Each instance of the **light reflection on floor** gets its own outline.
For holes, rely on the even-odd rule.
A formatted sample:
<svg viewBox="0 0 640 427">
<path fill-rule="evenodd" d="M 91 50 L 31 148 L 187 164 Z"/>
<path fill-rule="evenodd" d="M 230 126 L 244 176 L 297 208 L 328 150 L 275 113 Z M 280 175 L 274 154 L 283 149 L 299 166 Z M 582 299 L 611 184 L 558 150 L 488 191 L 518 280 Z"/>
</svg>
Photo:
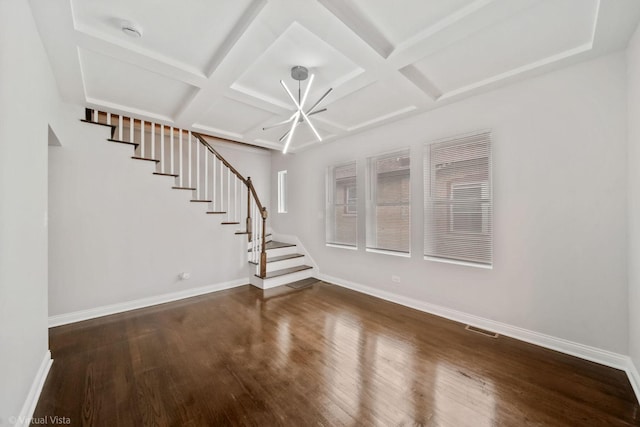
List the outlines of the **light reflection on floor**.
<svg viewBox="0 0 640 427">
<path fill-rule="evenodd" d="M 496 404 L 494 387 L 492 382 L 488 379 L 477 377 L 473 374 L 466 372 L 462 368 L 446 362 L 439 362 L 436 367 L 434 389 L 435 423 L 439 421 L 441 417 L 446 416 L 447 423 L 456 426 L 490 427 L 494 425 Z"/>
</svg>

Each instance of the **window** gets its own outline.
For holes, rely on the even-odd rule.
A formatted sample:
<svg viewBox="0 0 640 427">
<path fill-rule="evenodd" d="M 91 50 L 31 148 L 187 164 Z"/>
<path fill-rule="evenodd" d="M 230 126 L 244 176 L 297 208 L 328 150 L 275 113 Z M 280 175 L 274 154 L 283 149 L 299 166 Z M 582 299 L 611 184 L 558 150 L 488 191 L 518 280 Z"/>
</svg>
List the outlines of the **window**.
<svg viewBox="0 0 640 427">
<path fill-rule="evenodd" d="M 410 253 L 410 162 L 409 149 L 391 154 L 368 158 L 368 170 L 367 231 L 366 246 L 368 251 L 379 251 L 401 255 L 406 255 Z"/>
<path fill-rule="evenodd" d="M 424 173 L 425 181 L 425 225 L 424 254 L 426 259 L 430 259 L 461 262 L 484 266 L 492 266 L 492 198 L 491 175 L 491 136 L 488 131 L 425 145 Z"/>
<path fill-rule="evenodd" d="M 482 201 L 488 199 L 488 182 L 475 182 L 473 183 L 453 183 L 451 186 L 451 200 L 459 202 L 451 205 L 450 226 L 450 232 L 455 233 L 482 234 L 488 233 L 489 221 L 489 217 L 487 207 Z"/>
<path fill-rule="evenodd" d="M 357 199 L 356 162 L 350 162 L 350 163 L 329 167 L 327 171 L 327 201 L 326 224 L 326 244 L 357 248 Z"/>
<path fill-rule="evenodd" d="M 278 213 L 287 213 L 287 171 L 283 170 L 278 172 Z"/>
<path fill-rule="evenodd" d="M 357 203 L 356 185 L 354 184 L 346 187 L 344 192 L 345 198 L 345 214 L 349 214 L 356 215 L 357 213 L 356 203 Z"/>
</svg>

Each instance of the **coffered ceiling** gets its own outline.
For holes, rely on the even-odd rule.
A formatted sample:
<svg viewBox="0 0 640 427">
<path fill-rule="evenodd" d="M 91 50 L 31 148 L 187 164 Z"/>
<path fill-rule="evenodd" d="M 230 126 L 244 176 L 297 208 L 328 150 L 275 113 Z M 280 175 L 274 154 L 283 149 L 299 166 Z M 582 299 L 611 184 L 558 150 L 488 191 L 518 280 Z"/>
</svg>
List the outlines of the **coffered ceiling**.
<svg viewBox="0 0 640 427">
<path fill-rule="evenodd" d="M 330 87 L 334 89 L 322 105 L 328 109 L 312 119 L 326 142 L 445 104 L 531 76 L 624 47 L 640 19 L 640 0 L 184 0 L 29 0 L 63 98 L 68 101 L 117 113 L 122 113 L 274 149 L 283 147 L 279 139 L 287 128 L 262 129 L 290 117 L 295 109 L 278 80 L 298 89 L 289 72 L 293 65 L 306 66 L 316 77 L 308 99 L 315 101 Z M 301 125 L 293 138 L 291 152 L 319 143 L 306 125 Z M 132 21 L 142 29 L 142 38 L 131 38 L 121 31 L 122 21 Z"/>
</svg>

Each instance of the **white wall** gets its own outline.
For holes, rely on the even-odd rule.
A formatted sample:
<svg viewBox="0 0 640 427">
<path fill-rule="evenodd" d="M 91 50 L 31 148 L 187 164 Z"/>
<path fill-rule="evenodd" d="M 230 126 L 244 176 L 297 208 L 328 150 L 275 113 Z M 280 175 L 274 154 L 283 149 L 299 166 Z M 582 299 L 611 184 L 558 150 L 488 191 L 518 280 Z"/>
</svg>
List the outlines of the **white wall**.
<svg viewBox="0 0 640 427">
<path fill-rule="evenodd" d="M 628 156 L 629 206 L 628 214 L 629 222 L 629 309 L 629 353 L 636 367 L 640 369 L 640 166 L 640 35 L 640 26 L 628 46 L 628 68 L 627 72 L 628 80 L 628 130 L 629 152 Z"/>
<path fill-rule="evenodd" d="M 133 150 L 130 146 L 106 141 L 108 128 L 79 122 L 83 112 L 80 107 L 68 107 L 65 125 L 57 132 L 62 146 L 50 148 L 50 276 L 49 315 L 59 315 L 244 279 L 248 282 L 246 258 L 247 237 L 233 234 L 243 225 L 221 225 L 222 217 L 218 215 L 207 215 L 208 206 L 202 203 L 191 203 L 192 192 L 171 189 L 174 178 L 153 175 L 155 163 L 132 160 Z M 270 154 L 263 150 L 223 147 L 224 155 L 243 174 L 250 168 L 255 179 L 265 186 L 269 186 Z M 177 276 L 182 272 L 191 273 L 191 279 L 181 282 Z"/>
<path fill-rule="evenodd" d="M 289 180 L 289 213 L 273 215 L 272 226 L 277 233 L 297 235 L 318 264 L 323 274 L 538 332 L 627 355 L 628 317 L 627 301 L 626 184 L 626 98 L 625 56 L 618 53 L 538 77 L 376 129 L 288 156 L 274 155 L 272 171 L 272 200 L 276 196 L 275 173 L 287 168 Z M 493 129 L 494 140 L 494 269 L 489 270 L 422 260 L 423 199 L 422 156 L 424 142 L 485 128 Z M 366 156 L 407 147 L 411 148 L 412 200 L 412 255 L 409 259 L 364 252 L 364 169 Z M 354 159 L 358 161 L 359 250 L 355 251 L 325 247 L 324 215 L 325 173 L 326 166 Z M 400 275 L 401 284 L 391 282 L 391 275 Z"/>
<path fill-rule="evenodd" d="M 48 124 L 53 122 L 53 107 L 58 101 L 57 89 L 28 4 L 21 0 L 1 0 L 0 5 L 0 282 L 0 393 L 0 425 L 11 416 L 18 417 L 39 369 L 48 350 L 47 307 L 47 152 Z"/>
</svg>

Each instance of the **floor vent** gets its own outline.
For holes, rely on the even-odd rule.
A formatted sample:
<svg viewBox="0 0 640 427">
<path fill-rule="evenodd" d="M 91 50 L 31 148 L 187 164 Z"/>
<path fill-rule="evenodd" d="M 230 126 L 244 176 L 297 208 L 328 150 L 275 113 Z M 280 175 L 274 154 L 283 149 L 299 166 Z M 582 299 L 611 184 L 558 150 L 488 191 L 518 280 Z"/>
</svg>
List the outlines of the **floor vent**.
<svg viewBox="0 0 640 427">
<path fill-rule="evenodd" d="M 466 330 L 474 332 L 492 338 L 498 338 L 500 334 L 486 330 L 476 327 L 470 325 L 466 325 L 465 328 Z"/>
</svg>

